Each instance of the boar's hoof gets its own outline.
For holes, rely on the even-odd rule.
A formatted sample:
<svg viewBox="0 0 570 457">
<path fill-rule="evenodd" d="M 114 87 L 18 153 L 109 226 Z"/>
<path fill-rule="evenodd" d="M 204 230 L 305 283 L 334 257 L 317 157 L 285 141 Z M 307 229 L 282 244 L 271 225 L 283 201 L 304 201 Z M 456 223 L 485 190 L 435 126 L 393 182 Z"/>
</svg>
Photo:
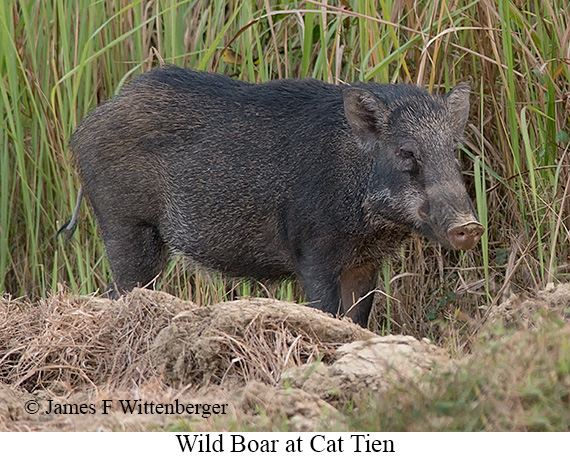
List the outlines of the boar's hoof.
<svg viewBox="0 0 570 457">
<path fill-rule="evenodd" d="M 449 241 L 455 249 L 466 250 L 472 249 L 479 241 L 484 231 L 484 227 L 477 222 L 474 221 L 451 228 L 448 232 Z"/>
</svg>

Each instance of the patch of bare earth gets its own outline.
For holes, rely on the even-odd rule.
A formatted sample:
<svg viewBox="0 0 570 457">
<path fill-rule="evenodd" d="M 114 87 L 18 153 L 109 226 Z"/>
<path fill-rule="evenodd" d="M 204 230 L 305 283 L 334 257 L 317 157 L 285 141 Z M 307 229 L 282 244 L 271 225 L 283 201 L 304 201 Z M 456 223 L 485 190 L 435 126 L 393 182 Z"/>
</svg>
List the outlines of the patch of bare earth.
<svg viewBox="0 0 570 457">
<path fill-rule="evenodd" d="M 345 418 L 336 408 L 350 400 L 380 395 L 395 384 L 411 379 L 421 383 L 421 377 L 437 366 L 449 363 L 449 353 L 431 343 L 408 336 L 378 336 L 346 320 L 339 320 L 309 307 L 268 299 L 252 299 L 201 307 L 160 292 L 138 289 L 116 301 L 96 297 L 74 296 L 61 293 L 35 303 L 5 297 L 0 302 L 0 430 L 118 430 L 189 429 L 194 431 L 239 429 L 288 430 L 346 430 Z M 570 286 L 564 285 L 543 292 L 530 301 L 508 301 L 491 313 L 489 319 L 524 319 L 524 313 L 533 307 L 568 308 Z"/>
</svg>

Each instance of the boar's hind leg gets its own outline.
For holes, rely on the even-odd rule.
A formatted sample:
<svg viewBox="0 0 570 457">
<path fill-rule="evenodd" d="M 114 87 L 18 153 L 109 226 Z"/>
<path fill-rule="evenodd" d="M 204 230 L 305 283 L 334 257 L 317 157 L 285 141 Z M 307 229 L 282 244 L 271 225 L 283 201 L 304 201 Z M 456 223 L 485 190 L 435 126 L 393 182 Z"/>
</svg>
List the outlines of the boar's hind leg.
<svg viewBox="0 0 570 457">
<path fill-rule="evenodd" d="M 158 230 L 155 226 L 143 223 L 128 225 L 124 224 L 115 224 L 112 230 L 103 230 L 103 236 L 117 291 L 121 293 L 131 290 L 135 287 L 145 287 L 150 285 L 160 273 L 167 256 L 165 246 Z"/>
<path fill-rule="evenodd" d="M 377 271 L 373 266 L 360 266 L 344 270 L 341 274 L 340 279 L 343 313 L 350 318 L 356 323 L 366 328 L 368 324 L 369 315 L 372 307 L 374 295 L 370 291 L 374 289 Z"/>
</svg>

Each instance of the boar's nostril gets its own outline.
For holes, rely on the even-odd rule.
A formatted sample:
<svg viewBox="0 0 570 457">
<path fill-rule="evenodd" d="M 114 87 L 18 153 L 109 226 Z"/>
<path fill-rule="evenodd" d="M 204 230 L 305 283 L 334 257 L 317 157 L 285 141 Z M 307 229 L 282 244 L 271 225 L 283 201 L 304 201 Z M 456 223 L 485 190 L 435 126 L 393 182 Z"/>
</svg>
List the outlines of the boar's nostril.
<svg viewBox="0 0 570 457">
<path fill-rule="evenodd" d="M 448 232 L 449 241 L 454 248 L 464 250 L 472 249 L 479 241 L 484 231 L 484 227 L 477 222 L 473 221 L 468 223 L 451 228 Z"/>
</svg>

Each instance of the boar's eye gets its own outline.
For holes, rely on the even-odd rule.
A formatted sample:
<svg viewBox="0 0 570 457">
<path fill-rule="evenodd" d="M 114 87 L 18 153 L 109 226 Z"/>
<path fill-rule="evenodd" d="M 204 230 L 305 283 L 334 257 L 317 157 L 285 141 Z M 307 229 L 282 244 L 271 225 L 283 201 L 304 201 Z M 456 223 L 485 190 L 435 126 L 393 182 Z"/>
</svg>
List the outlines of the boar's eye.
<svg viewBox="0 0 570 457">
<path fill-rule="evenodd" d="M 415 148 L 407 146 L 402 146 L 397 153 L 397 166 L 400 171 L 410 172 L 413 173 L 417 172 L 418 166 Z"/>
</svg>

